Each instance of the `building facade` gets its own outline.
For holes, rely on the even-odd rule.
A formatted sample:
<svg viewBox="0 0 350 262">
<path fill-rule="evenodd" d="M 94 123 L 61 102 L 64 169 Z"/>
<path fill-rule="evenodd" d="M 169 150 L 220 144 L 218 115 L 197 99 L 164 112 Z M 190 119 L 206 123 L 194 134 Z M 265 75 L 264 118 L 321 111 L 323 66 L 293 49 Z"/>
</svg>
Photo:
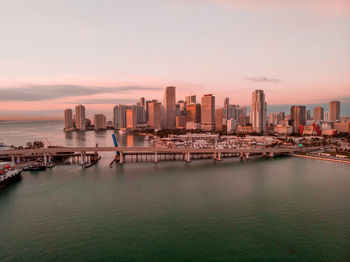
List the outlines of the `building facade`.
<svg viewBox="0 0 350 262">
<path fill-rule="evenodd" d="M 81 131 L 85 131 L 86 129 L 85 112 L 85 107 L 82 105 L 77 105 L 75 109 L 75 123 L 76 129 L 80 130 Z"/>
<path fill-rule="evenodd" d="M 215 98 L 216 97 L 211 94 L 207 94 L 202 97 L 201 102 L 201 129 L 211 131 L 215 130 Z"/>
<path fill-rule="evenodd" d="M 72 109 L 66 109 L 64 112 L 65 125 L 64 129 L 68 131 L 68 130 L 72 130 L 74 128 L 73 117 Z"/>
<path fill-rule="evenodd" d="M 336 121 L 340 120 L 340 101 L 330 101 L 329 106 L 329 121 Z"/>
<path fill-rule="evenodd" d="M 165 90 L 163 101 L 164 111 L 164 128 L 167 129 L 174 129 L 176 125 L 176 118 L 175 120 L 176 115 L 175 110 L 176 112 L 176 88 L 173 86 L 167 86 Z"/>
<path fill-rule="evenodd" d="M 252 124 L 252 132 L 261 133 L 266 132 L 266 128 L 267 110 L 267 105 L 265 101 L 265 95 L 263 90 L 255 90 L 252 94 L 252 98 L 251 115 L 250 119 Z"/>
</svg>

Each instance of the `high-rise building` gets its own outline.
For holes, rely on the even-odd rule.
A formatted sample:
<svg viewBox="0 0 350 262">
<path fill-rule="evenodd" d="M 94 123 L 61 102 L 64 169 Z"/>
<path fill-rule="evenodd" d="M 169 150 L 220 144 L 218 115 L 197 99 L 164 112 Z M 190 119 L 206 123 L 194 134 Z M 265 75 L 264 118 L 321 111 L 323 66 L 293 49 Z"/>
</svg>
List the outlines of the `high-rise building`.
<svg viewBox="0 0 350 262">
<path fill-rule="evenodd" d="M 315 121 L 319 121 L 324 119 L 324 108 L 322 107 L 314 107 L 313 110 L 313 120 Z"/>
<path fill-rule="evenodd" d="M 229 99 L 227 96 L 224 100 L 224 107 L 227 106 L 229 106 Z"/>
<path fill-rule="evenodd" d="M 199 104 L 190 104 L 186 106 L 186 120 L 187 122 L 200 123 L 201 121 L 201 105 Z"/>
<path fill-rule="evenodd" d="M 185 101 L 187 105 L 192 104 L 196 104 L 196 95 L 190 95 L 192 96 L 187 96 L 185 97 Z"/>
<path fill-rule="evenodd" d="M 185 129 L 186 127 L 186 116 L 184 115 L 180 115 L 176 116 L 176 128 L 179 129 Z"/>
<path fill-rule="evenodd" d="M 145 110 L 145 106 L 144 106 L 140 103 L 139 102 L 135 105 L 137 106 L 133 106 L 131 107 L 135 108 L 136 114 L 136 120 L 137 124 L 142 124 L 146 122 Z"/>
<path fill-rule="evenodd" d="M 181 100 L 179 100 L 176 105 L 176 115 L 180 115 L 182 116 L 186 115 L 186 107 L 187 103 L 185 101 Z"/>
<path fill-rule="evenodd" d="M 215 126 L 217 131 L 221 131 L 223 130 L 224 118 L 224 112 L 223 108 L 219 108 L 221 109 L 216 109 L 215 112 L 215 121 L 216 119 Z"/>
<path fill-rule="evenodd" d="M 270 113 L 269 116 L 269 124 L 275 126 L 281 123 L 281 122 L 284 118 L 284 112 L 277 112 L 275 113 Z"/>
<path fill-rule="evenodd" d="M 148 125 L 153 129 L 161 129 L 161 103 L 157 102 L 157 100 L 153 100 L 148 103 Z"/>
<path fill-rule="evenodd" d="M 140 98 L 140 102 L 139 102 L 141 106 L 144 106 L 145 108 L 145 99 L 146 98 L 142 97 Z"/>
<path fill-rule="evenodd" d="M 201 129 L 210 131 L 215 130 L 215 98 L 216 97 L 211 94 L 205 94 L 201 99 Z"/>
<path fill-rule="evenodd" d="M 85 107 L 82 105 L 77 105 L 75 109 L 75 123 L 76 129 L 83 131 L 87 130 L 86 129 L 85 116 Z"/>
<path fill-rule="evenodd" d="M 94 117 L 93 121 L 94 125 L 94 130 L 102 130 L 107 128 L 106 118 L 105 115 L 101 114 L 95 114 Z"/>
<path fill-rule="evenodd" d="M 167 86 L 165 90 L 163 101 L 164 109 L 164 128 L 167 129 L 174 129 L 176 125 L 176 121 L 175 118 L 176 116 L 175 111 L 176 107 L 175 103 L 176 99 L 176 88 L 173 86 Z"/>
<path fill-rule="evenodd" d="M 306 106 L 293 106 L 295 105 L 291 106 L 291 116 L 293 128 L 293 132 L 298 133 L 299 133 L 299 126 L 302 125 L 306 125 Z"/>
<path fill-rule="evenodd" d="M 114 129 L 126 128 L 126 111 L 127 107 L 128 106 L 119 104 L 114 107 L 113 114 L 113 123 Z"/>
<path fill-rule="evenodd" d="M 126 128 L 134 130 L 135 129 L 136 129 L 137 120 L 136 111 L 136 107 L 126 108 Z"/>
<path fill-rule="evenodd" d="M 330 112 L 326 111 L 325 110 L 324 114 L 323 118 L 324 116 L 324 121 L 329 121 L 329 113 Z"/>
<path fill-rule="evenodd" d="M 267 110 L 267 105 L 265 101 L 265 95 L 263 90 L 255 90 L 252 94 L 252 98 L 251 115 L 250 119 L 252 124 L 252 131 L 258 133 L 266 132 L 266 128 Z"/>
<path fill-rule="evenodd" d="M 335 121 L 340 120 L 340 101 L 330 101 L 329 104 L 329 120 L 331 121 Z"/>
<path fill-rule="evenodd" d="M 72 109 L 67 109 L 64 111 L 65 121 L 65 128 L 63 129 L 68 130 L 69 130 L 73 129 L 73 116 Z"/>
</svg>

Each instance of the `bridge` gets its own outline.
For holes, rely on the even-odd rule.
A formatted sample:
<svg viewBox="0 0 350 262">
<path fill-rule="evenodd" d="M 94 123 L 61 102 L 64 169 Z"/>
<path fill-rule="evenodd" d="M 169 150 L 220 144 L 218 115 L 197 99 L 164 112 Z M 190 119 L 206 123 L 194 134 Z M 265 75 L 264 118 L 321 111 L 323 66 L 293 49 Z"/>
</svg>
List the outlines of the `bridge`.
<svg viewBox="0 0 350 262">
<path fill-rule="evenodd" d="M 120 163 L 125 162 L 127 155 L 131 161 L 143 161 L 145 157 L 147 161 L 152 161 L 157 162 L 160 160 L 183 160 L 188 162 L 192 159 L 212 158 L 216 160 L 221 160 L 226 157 L 239 157 L 249 159 L 249 155 L 262 155 L 272 157 L 276 155 L 291 154 L 304 151 L 306 152 L 319 149 L 319 147 L 306 148 L 290 147 L 253 148 L 237 148 L 233 149 L 205 148 L 176 148 L 154 147 L 56 147 L 52 148 L 26 149 L 13 149 L 0 151 L 0 157 L 8 157 L 12 162 L 16 161 L 19 162 L 24 158 L 34 158 L 43 157 L 46 164 L 53 157 L 75 157 L 79 158 L 81 163 L 85 163 L 90 162 L 92 156 L 97 156 L 98 152 L 119 152 L 120 159 Z"/>
</svg>

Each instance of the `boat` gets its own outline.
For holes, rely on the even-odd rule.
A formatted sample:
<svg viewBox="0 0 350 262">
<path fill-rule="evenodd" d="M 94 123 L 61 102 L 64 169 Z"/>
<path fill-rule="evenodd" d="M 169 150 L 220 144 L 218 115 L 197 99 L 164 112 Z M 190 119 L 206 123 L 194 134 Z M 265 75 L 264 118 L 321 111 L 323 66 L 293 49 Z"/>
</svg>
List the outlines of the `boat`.
<svg viewBox="0 0 350 262">
<path fill-rule="evenodd" d="M 27 166 L 23 168 L 23 171 L 42 171 L 46 170 L 47 167 L 45 165 L 39 164 L 35 164 L 33 165 Z"/>
<path fill-rule="evenodd" d="M 7 162 L 0 162 L 0 188 L 2 188 L 9 184 L 19 180 L 21 179 L 21 176 L 20 175 L 22 171 L 22 169 L 16 168 L 13 163 Z"/>
</svg>

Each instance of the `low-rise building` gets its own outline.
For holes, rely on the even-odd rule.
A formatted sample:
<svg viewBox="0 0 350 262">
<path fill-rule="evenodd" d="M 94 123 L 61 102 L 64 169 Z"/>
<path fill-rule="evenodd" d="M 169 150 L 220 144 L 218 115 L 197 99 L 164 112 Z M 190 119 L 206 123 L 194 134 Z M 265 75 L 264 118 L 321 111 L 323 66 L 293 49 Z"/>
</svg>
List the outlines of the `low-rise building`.
<svg viewBox="0 0 350 262">
<path fill-rule="evenodd" d="M 186 127 L 186 116 L 184 115 L 179 115 L 181 116 L 176 116 L 176 128 L 179 129 L 185 129 Z"/>
<path fill-rule="evenodd" d="M 293 130 L 292 126 L 286 125 L 278 125 L 274 127 L 274 132 L 278 134 L 280 134 L 287 135 L 292 133 L 293 131 Z"/>
<path fill-rule="evenodd" d="M 244 126 L 238 125 L 237 128 L 237 133 L 246 133 L 244 134 L 252 133 L 252 126 Z"/>
<path fill-rule="evenodd" d="M 334 123 L 334 128 L 337 132 L 338 133 L 345 133 L 349 134 L 350 132 L 350 122 L 345 122 L 347 123 Z"/>
<path fill-rule="evenodd" d="M 229 119 L 228 121 L 227 119 L 227 132 L 235 132 L 237 129 L 238 123 L 239 122 L 233 119 Z"/>
</svg>

